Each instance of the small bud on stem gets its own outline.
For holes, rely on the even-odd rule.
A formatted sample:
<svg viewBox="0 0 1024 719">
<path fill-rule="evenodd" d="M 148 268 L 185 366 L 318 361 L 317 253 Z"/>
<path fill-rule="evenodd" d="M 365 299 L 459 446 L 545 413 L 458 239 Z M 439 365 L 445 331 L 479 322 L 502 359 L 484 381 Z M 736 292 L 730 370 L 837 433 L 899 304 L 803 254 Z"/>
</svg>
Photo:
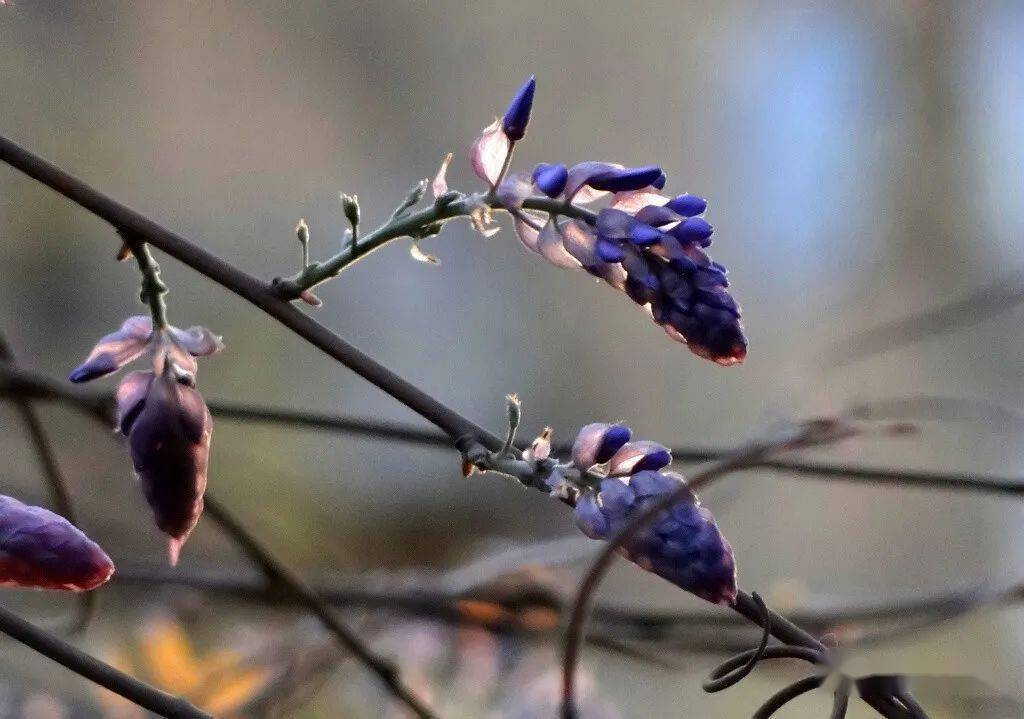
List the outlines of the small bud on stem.
<svg viewBox="0 0 1024 719">
<path fill-rule="evenodd" d="M 309 227 L 305 219 L 300 219 L 295 229 L 297 238 L 301 246 L 302 256 L 302 269 L 304 270 L 309 267 L 310 263 L 309 243 L 310 237 L 310 232 Z"/>
</svg>

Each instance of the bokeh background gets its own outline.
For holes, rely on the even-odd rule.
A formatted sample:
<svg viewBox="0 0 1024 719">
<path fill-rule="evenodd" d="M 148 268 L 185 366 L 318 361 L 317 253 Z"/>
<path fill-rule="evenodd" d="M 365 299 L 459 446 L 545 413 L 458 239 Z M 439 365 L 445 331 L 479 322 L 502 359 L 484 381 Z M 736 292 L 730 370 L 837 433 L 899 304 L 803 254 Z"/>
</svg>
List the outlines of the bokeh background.
<svg viewBox="0 0 1024 719">
<path fill-rule="evenodd" d="M 639 435 L 671 444 L 731 446 L 789 418 L 838 410 L 851 403 L 925 393 L 988 400 L 1016 409 L 1024 400 L 1021 308 L 852 363 L 828 351 L 856 332 L 959 297 L 1023 264 L 1024 6 L 1015 2 L 705 3 L 668 0 L 627 4 L 583 2 L 46 2 L 15 0 L 0 9 L 0 131 L 258 276 L 291 274 L 298 260 L 294 222 L 307 217 L 317 258 L 335 252 L 345 225 L 337 193 L 358 193 L 366 225 L 382 221 L 415 180 L 433 173 L 444 152 L 457 152 L 448 183 L 459 190 L 476 188 L 464 151 L 529 73 L 539 76 L 534 117 L 516 163 L 602 159 L 664 166 L 671 190 L 708 196 L 717 258 L 729 267 L 751 342 L 745 365 L 722 370 L 669 341 L 628 300 L 580 274 L 565 273 L 525 253 L 508 228 L 489 240 L 454 222 L 425 247 L 443 261 L 437 268 L 410 260 L 407 242 L 395 242 L 323 288 L 318 319 L 471 418 L 500 432 L 505 392 L 519 392 L 529 433 L 550 424 L 563 441 L 588 421 L 626 419 Z M 496 478 L 463 479 L 453 452 L 224 421 L 215 430 L 209 489 L 302 572 L 443 571 L 492 549 L 573 534 L 565 507 Z M 737 551 L 742 586 L 760 591 L 782 608 L 896 600 L 980 584 L 1009 585 L 1024 573 L 1022 510 L 1017 500 L 793 478 L 761 472 L 737 475 L 704 496 Z M 136 270 L 114 262 L 115 236 L 105 224 L 16 172 L 0 167 L 0 323 L 24 364 L 59 378 L 126 315 L 139 312 Z M 224 335 L 229 350 L 201 365 L 205 396 L 414 423 L 410 412 L 228 293 L 169 259 L 162 262 L 173 323 L 206 325 Z M 897 639 L 854 657 L 854 670 L 969 676 L 978 695 L 1001 696 L 970 716 L 1020 716 L 1024 610 L 1008 606 Z M 318 631 L 292 613 L 168 590 L 122 588 L 115 582 L 102 591 L 100 614 L 82 644 L 107 656 L 159 627 L 206 650 Z M 161 565 L 166 553 L 116 440 L 60 406 L 43 408 L 87 529 L 119 563 Z M 661 669 L 590 649 L 584 663 L 595 690 L 623 717 L 746 716 L 793 672 L 764 669 L 731 692 L 706 697 L 698 684 L 715 658 L 695 654 L 681 669 Z M 839 461 L 1016 475 L 1023 469 L 1016 425 L 970 417 L 964 422 L 928 423 L 912 438 L 854 441 L 826 453 Z M 27 696 L 35 710 L 92 716 L 98 699 L 79 679 L 9 641 L 0 654 L 0 709 L 22 717 Z M 345 664 L 294 717 L 379 716 L 388 711 L 375 683 Z M 0 490 L 32 502 L 49 502 L 36 462 L 9 406 L 0 406 Z M 624 606 L 699 609 L 699 602 L 623 563 L 603 589 L 602 600 Z M 407 665 L 433 671 L 432 641 L 451 648 L 451 631 L 417 625 L 408 635 L 390 635 L 367 616 L 359 618 Z M 182 570 L 246 566 L 229 541 L 206 519 L 184 551 Z M 56 621 L 73 607 L 66 598 L 5 592 L 1 600 L 41 621 Z M 941 716 L 969 716 L 942 681 L 923 681 L 920 698 Z M 541 673 L 556 665 L 557 646 L 525 649 L 524 666 Z M 452 700 L 447 716 L 513 716 L 499 708 Z M 519 674 L 485 671 L 472 663 L 495 691 L 516 696 Z M 821 693 L 793 703 L 787 716 L 822 716 L 829 698 Z M 555 581 L 572 588 L 577 566 L 556 572 Z"/>
</svg>

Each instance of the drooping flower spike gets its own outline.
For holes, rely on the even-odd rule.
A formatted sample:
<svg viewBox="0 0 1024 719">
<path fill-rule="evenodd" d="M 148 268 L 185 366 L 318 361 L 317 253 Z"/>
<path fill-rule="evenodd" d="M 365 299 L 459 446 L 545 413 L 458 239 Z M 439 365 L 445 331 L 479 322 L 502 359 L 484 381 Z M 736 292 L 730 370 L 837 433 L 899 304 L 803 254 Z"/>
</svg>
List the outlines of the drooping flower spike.
<svg viewBox="0 0 1024 719">
<path fill-rule="evenodd" d="M 599 489 L 586 489 L 577 496 L 574 511 L 577 526 L 592 539 L 610 540 L 633 517 L 685 486 L 685 480 L 681 475 L 663 470 L 672 462 L 668 448 L 651 441 L 630 441 L 630 430 L 622 424 L 589 424 L 580 430 L 573 445 L 572 462 L 581 472 L 603 467 L 608 476 L 601 481 Z M 731 605 L 736 601 L 736 567 L 732 548 L 722 535 L 711 513 L 701 505 L 696 495 L 691 492 L 688 500 L 677 504 L 623 545 L 621 554 L 641 567 L 710 602 Z"/>
<path fill-rule="evenodd" d="M 169 536 L 169 553 L 171 564 L 176 564 L 182 547 L 197 523 L 203 511 L 212 429 L 212 420 L 205 402 L 192 385 L 190 377 L 166 358 L 161 370 L 129 373 L 118 389 L 118 429 L 128 440 L 130 454 L 144 494 L 152 510 L 157 527 Z"/>
<path fill-rule="evenodd" d="M 613 162 L 585 161 L 568 168 L 562 164 L 541 163 L 530 173 L 514 172 L 504 176 L 512 147 L 525 133 L 536 85 L 532 76 L 516 95 L 504 118 L 485 129 L 473 148 L 471 158 L 475 173 L 492 188 L 497 199 L 513 216 L 516 232 L 525 247 L 559 267 L 570 269 L 581 268 L 619 290 L 643 307 L 670 338 L 686 344 L 695 354 L 725 366 L 741 363 L 748 352 L 739 305 L 729 293 L 726 269 L 703 252 L 711 243 L 713 228 L 702 215 L 708 206 L 704 198 L 689 194 L 671 196 L 660 193 L 666 184 L 666 175 L 659 166 L 627 167 Z M 524 201 L 535 192 L 580 208 L 607 196 L 609 203 L 598 211 L 593 225 L 580 219 L 567 219 L 524 208 Z"/>
<path fill-rule="evenodd" d="M 13 498 L 0 495 L 0 586 L 78 591 L 90 591 L 106 583 L 115 571 L 112 561 L 100 547 L 66 519 L 44 508 L 27 505 Z"/>
<path fill-rule="evenodd" d="M 205 328 L 198 327 L 182 330 L 172 327 L 154 332 L 148 317 L 133 317 L 126 321 L 119 331 L 104 337 L 81 366 L 72 373 L 72 381 L 84 381 L 110 373 L 143 354 L 149 353 L 152 370 L 130 372 L 124 377 L 117 390 L 117 429 L 127 438 L 130 455 L 144 495 L 153 512 L 157 527 L 169 536 L 169 555 L 172 565 L 177 563 L 182 547 L 201 516 L 207 479 L 212 423 L 206 404 L 195 387 L 197 365 L 194 358 L 215 353 L 223 347 L 220 338 Z"/>
</svg>

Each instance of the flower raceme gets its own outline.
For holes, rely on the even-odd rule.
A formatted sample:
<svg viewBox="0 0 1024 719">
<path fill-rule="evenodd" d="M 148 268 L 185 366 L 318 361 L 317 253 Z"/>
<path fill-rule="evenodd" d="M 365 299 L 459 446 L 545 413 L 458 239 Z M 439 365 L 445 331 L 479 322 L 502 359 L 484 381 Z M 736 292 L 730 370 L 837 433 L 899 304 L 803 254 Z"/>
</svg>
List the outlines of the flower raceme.
<svg viewBox="0 0 1024 719">
<path fill-rule="evenodd" d="M 117 428 L 128 441 L 129 452 L 144 495 L 152 511 L 158 528 L 169 536 L 170 563 L 176 564 L 182 547 L 201 516 L 206 486 L 212 423 L 206 404 L 195 387 L 196 357 L 210 355 L 222 349 L 221 339 L 205 328 L 195 327 L 183 330 L 171 326 L 154 331 L 149 318 L 140 316 L 127 319 L 118 331 L 103 337 L 83 363 L 71 373 L 71 382 L 83 382 L 112 373 L 146 353 L 153 369 L 132 372 L 125 376 L 117 390 Z"/>
<path fill-rule="evenodd" d="M 114 572 L 114 564 L 100 547 L 66 519 L 44 508 L 27 505 L 13 498 L 0 495 L 0 586 L 79 591 L 90 591 L 106 583 Z"/>
<path fill-rule="evenodd" d="M 503 119 L 485 129 L 472 148 L 471 159 L 476 174 L 489 185 L 499 204 L 513 215 L 516 233 L 526 248 L 561 268 L 584 270 L 624 293 L 646 310 L 672 339 L 686 344 L 695 354 L 725 366 L 742 363 L 748 350 L 739 306 L 729 292 L 726 267 L 712 260 L 704 250 L 710 245 L 713 228 L 703 217 L 707 204 L 703 198 L 689 194 L 671 196 L 660 193 L 666 184 L 666 175 L 659 166 L 627 167 L 617 163 L 588 161 L 572 165 L 541 163 L 530 173 L 518 172 L 506 175 L 513 147 L 525 134 L 535 92 L 535 80 L 531 77 L 515 96 Z M 535 191 L 565 204 L 560 212 L 545 213 L 523 205 Z M 583 209 L 604 197 L 610 201 L 597 212 L 595 221 L 561 218 L 569 208 Z"/>
<path fill-rule="evenodd" d="M 591 539 L 610 540 L 633 517 L 685 486 L 685 480 L 681 475 L 664 470 L 672 462 L 669 450 L 656 442 L 630 441 L 631 431 L 622 424 L 590 424 L 581 429 L 572 447 L 572 462 L 579 471 L 596 470 L 605 475 L 599 487 L 583 490 L 576 499 L 574 513 L 578 527 Z M 731 605 L 736 601 L 736 569 L 732 548 L 721 534 L 713 516 L 691 491 L 688 498 L 665 511 L 662 516 L 627 541 L 620 550 L 624 556 L 641 567 L 710 602 Z"/>
</svg>

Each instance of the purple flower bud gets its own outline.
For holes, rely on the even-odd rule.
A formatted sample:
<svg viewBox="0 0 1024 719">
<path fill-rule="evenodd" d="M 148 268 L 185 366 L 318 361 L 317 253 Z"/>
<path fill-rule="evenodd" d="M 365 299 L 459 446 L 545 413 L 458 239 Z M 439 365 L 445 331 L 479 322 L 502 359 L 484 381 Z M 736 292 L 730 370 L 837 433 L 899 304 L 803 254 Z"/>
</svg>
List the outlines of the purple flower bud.
<svg viewBox="0 0 1024 719">
<path fill-rule="evenodd" d="M 623 445 L 609 461 L 609 475 L 620 476 L 630 475 L 643 470 L 659 470 L 669 465 L 672 460 L 670 451 L 659 443 L 644 440 L 627 443 Z"/>
<path fill-rule="evenodd" d="M 626 240 L 629 236 L 631 230 L 637 223 L 636 219 L 631 215 L 621 210 L 610 208 L 604 208 L 598 214 L 595 226 L 597 235 L 606 239 L 617 240 Z"/>
<path fill-rule="evenodd" d="M 707 208 L 707 201 L 699 196 L 688 194 L 676 196 L 665 205 L 673 211 L 684 217 L 690 217 L 702 214 Z"/>
<path fill-rule="evenodd" d="M 149 317 L 141 316 L 134 316 L 127 319 L 116 332 L 106 335 L 97 343 L 84 362 L 69 375 L 70 382 L 79 383 L 89 381 L 112 373 L 142 355 L 152 334 L 152 324 Z"/>
<path fill-rule="evenodd" d="M 661 190 L 664 188 L 667 181 L 667 175 L 662 171 L 658 178 L 650 184 L 656 189 Z"/>
<path fill-rule="evenodd" d="M 595 465 L 605 463 L 625 444 L 629 441 L 631 434 L 630 430 L 627 426 L 620 424 L 593 423 L 582 427 L 577 435 L 572 448 L 572 455 L 573 461 L 581 470 L 586 470 Z"/>
<path fill-rule="evenodd" d="M 525 135 L 531 112 L 536 85 L 535 76 L 531 76 L 515 94 L 502 120 L 502 128 L 506 136 L 513 142 L 522 139 Z"/>
<path fill-rule="evenodd" d="M 691 492 L 689 498 L 675 505 L 652 524 L 639 532 L 623 545 L 624 555 L 639 566 L 710 602 L 731 605 L 736 601 L 736 570 L 732 548 L 722 535 L 712 515 Z M 590 538 L 607 540 L 616 535 L 632 517 L 679 490 L 686 482 L 680 475 L 666 472 L 639 471 L 627 480 L 619 478 L 609 478 L 602 481 L 599 492 L 587 491 L 578 498 L 574 512 L 577 525 Z"/>
<path fill-rule="evenodd" d="M 652 226 L 659 227 L 675 222 L 679 222 L 681 218 L 677 213 L 665 206 L 651 205 L 647 205 L 639 210 L 635 216 L 637 220 Z"/>
<path fill-rule="evenodd" d="M 144 494 L 153 512 L 157 526 L 171 537 L 169 547 L 171 564 L 176 564 L 182 546 L 197 523 L 203 509 L 212 426 L 210 414 L 200 394 L 188 384 L 189 375 L 182 376 L 172 362 L 165 360 L 159 374 L 149 373 L 134 373 L 126 377 L 118 393 L 119 427 L 128 437 L 130 453 Z"/>
<path fill-rule="evenodd" d="M 645 166 L 647 167 L 615 169 L 593 175 L 587 180 L 587 184 L 595 190 L 615 192 L 621 192 L 637 190 L 650 186 L 660 178 L 662 174 L 661 168 L 654 166 Z"/>
<path fill-rule="evenodd" d="M 179 365 L 193 374 L 196 367 L 194 357 L 207 356 L 220 351 L 224 346 L 219 337 L 206 328 L 195 326 L 184 330 L 171 326 L 160 332 L 153 332 L 151 318 L 144 316 L 134 316 L 126 319 L 119 330 L 101 338 L 84 362 L 69 375 L 70 381 L 77 383 L 85 382 L 113 373 L 148 351 L 153 355 L 171 352 Z"/>
<path fill-rule="evenodd" d="M 690 217 L 671 230 L 672 234 L 683 243 L 691 243 L 696 244 L 702 247 L 707 247 L 710 243 L 709 239 L 713 233 L 713 228 L 707 221 L 700 217 Z"/>
<path fill-rule="evenodd" d="M 625 253 L 621 245 L 614 242 L 603 237 L 598 237 L 595 248 L 597 256 L 604 262 L 620 262 L 625 258 Z"/>
<path fill-rule="evenodd" d="M 26 505 L 16 499 L 0 495 L 0 586 L 7 586 L 78 591 L 89 591 L 106 583 L 114 572 L 114 564 L 100 547 L 64 518 L 44 508 Z"/>
<path fill-rule="evenodd" d="M 565 187 L 568 177 L 568 170 L 564 164 L 552 164 L 542 163 L 537 166 L 533 172 L 532 178 L 534 182 L 541 191 L 548 196 L 554 198 L 561 194 Z"/>
<path fill-rule="evenodd" d="M 656 243 L 661 239 L 662 233 L 658 230 L 648 225 L 638 221 L 630 230 L 629 237 L 629 241 L 634 244 L 640 246 L 648 246 Z"/>
</svg>

